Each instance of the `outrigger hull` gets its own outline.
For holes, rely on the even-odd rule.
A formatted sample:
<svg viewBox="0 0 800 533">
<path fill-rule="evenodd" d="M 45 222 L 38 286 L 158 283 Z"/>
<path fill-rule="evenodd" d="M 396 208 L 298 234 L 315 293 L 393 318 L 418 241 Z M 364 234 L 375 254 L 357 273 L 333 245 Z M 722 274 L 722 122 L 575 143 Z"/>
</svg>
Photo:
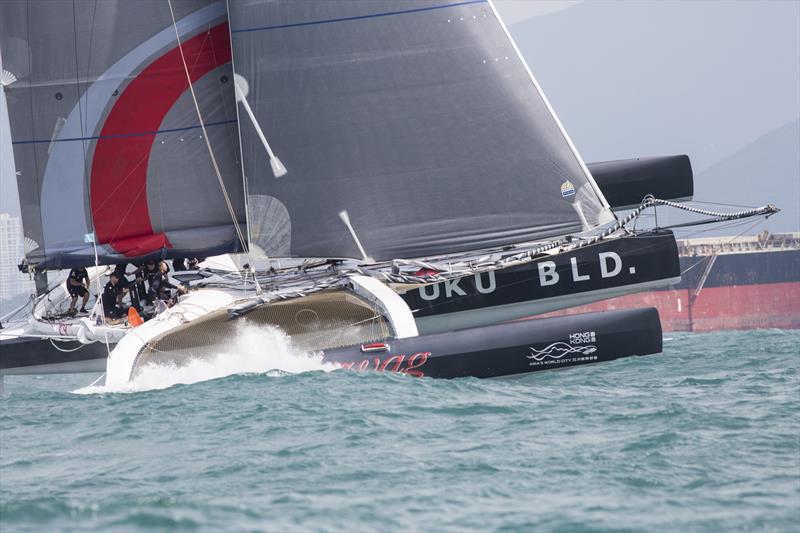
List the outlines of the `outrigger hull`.
<svg viewBox="0 0 800 533">
<path fill-rule="evenodd" d="M 0 374 L 38 374 L 96 372 L 101 372 L 105 369 L 108 350 L 105 343 L 96 342 L 91 344 L 83 344 L 78 341 L 65 341 L 33 338 L 29 337 L 10 338 L 0 337 Z M 111 345 L 110 350 L 115 346 Z"/>
<path fill-rule="evenodd" d="M 662 349 L 662 333 L 658 313 L 655 308 L 647 308 L 575 315 L 564 317 L 527 320 L 454 332 L 425 335 L 411 338 L 390 340 L 385 342 L 325 351 L 324 360 L 354 371 L 377 371 L 397 373 L 418 377 L 449 378 L 471 377 L 490 378 L 611 361 L 619 358 L 659 353 Z"/>
</svg>

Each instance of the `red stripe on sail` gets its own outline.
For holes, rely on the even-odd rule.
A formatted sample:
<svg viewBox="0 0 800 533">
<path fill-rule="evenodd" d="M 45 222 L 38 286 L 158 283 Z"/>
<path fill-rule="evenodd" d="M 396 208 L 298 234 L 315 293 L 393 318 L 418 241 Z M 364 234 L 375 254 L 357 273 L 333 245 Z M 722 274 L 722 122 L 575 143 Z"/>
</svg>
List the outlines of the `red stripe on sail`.
<svg viewBox="0 0 800 533">
<path fill-rule="evenodd" d="M 97 242 L 108 245 L 128 257 L 143 255 L 172 246 L 164 233 L 154 234 L 147 201 L 147 173 L 150 154 L 156 134 L 134 135 L 143 132 L 157 132 L 167 114 L 182 94 L 189 89 L 179 49 L 176 47 L 154 61 L 128 84 L 111 110 L 104 124 L 95 148 L 90 180 L 90 201 Z M 192 83 L 213 70 L 231 61 L 228 23 L 225 22 L 184 42 L 182 46 Z"/>
</svg>

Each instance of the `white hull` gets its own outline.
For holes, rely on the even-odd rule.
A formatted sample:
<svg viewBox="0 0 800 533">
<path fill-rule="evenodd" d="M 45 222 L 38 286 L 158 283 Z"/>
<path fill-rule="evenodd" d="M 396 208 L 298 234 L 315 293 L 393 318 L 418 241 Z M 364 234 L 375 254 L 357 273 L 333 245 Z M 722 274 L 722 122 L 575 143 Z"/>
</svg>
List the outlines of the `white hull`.
<svg viewBox="0 0 800 533">
<path fill-rule="evenodd" d="M 137 357 L 146 344 L 161 334 L 203 317 L 215 311 L 230 307 L 242 293 L 217 289 L 200 289 L 183 298 L 178 304 L 129 332 L 115 347 L 107 361 L 106 376 L 106 384 L 113 385 L 129 382 Z"/>
</svg>

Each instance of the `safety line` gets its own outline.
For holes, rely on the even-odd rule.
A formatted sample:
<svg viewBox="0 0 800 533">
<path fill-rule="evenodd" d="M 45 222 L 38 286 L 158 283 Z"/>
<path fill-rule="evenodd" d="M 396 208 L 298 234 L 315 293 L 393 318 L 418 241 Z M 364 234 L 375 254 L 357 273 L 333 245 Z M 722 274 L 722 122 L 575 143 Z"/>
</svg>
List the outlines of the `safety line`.
<svg viewBox="0 0 800 533">
<path fill-rule="evenodd" d="M 207 133 L 194 89 L 190 74 L 183 50 L 182 45 L 172 4 L 172 0 L 167 0 L 175 32 L 179 50 L 190 91 L 196 112 L 211 161 L 217 178 L 235 230 L 241 245 L 245 252 L 248 258 L 248 263 L 252 264 L 246 240 L 242 232 L 234 209 L 231 202 Z M 257 293 L 261 293 L 260 287 L 256 281 Z"/>
</svg>

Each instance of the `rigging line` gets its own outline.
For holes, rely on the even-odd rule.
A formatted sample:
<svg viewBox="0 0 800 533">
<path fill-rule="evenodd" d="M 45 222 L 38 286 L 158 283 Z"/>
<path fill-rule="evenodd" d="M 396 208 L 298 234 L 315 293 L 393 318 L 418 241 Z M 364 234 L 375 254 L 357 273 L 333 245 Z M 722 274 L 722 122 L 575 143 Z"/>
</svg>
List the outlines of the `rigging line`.
<svg viewBox="0 0 800 533">
<path fill-rule="evenodd" d="M 89 99 L 91 95 L 89 90 L 90 84 L 90 75 L 95 25 L 97 5 L 99 0 L 95 0 L 94 7 L 93 7 L 89 41 L 87 56 L 87 63 L 86 76 L 84 81 L 85 91 L 85 115 L 83 119 L 86 124 L 89 124 L 89 112 L 90 106 Z M 90 191 L 91 180 L 90 175 L 90 165 L 87 155 L 84 158 L 84 173 L 86 177 L 85 180 L 86 183 L 85 188 L 86 191 Z M 85 140 L 84 142 L 84 147 L 88 144 Z"/>
<path fill-rule="evenodd" d="M 746 219 L 723 220 L 712 218 L 710 219 L 704 219 L 692 224 L 676 224 L 676 231 L 689 231 L 689 233 L 684 233 L 682 238 L 688 238 L 693 235 L 697 235 L 723 229 L 727 229 L 741 226 L 750 222 Z M 697 229 L 691 232 L 691 228 L 698 226 L 704 226 L 708 224 L 714 224 L 719 222 L 719 226 L 703 229 Z M 758 222 L 763 222 L 763 220 L 759 218 Z"/>
<path fill-rule="evenodd" d="M 692 204 L 696 204 L 713 205 L 725 207 L 732 207 L 745 208 L 750 209 L 756 206 L 750 205 L 745 205 L 729 203 L 715 202 L 704 201 L 696 200 L 692 200 L 686 203 Z"/>
<path fill-rule="evenodd" d="M 244 238 L 239 227 L 237 219 L 223 180 L 212 148 L 207 134 L 204 121 L 199 106 L 182 46 L 182 42 L 179 34 L 172 4 L 172 0 L 167 0 L 176 36 L 179 51 L 188 83 L 188 87 L 190 91 L 196 112 L 203 135 L 218 181 L 235 228 L 241 244 L 245 246 Z"/>
<path fill-rule="evenodd" d="M 234 107 L 235 109 L 237 138 L 236 140 L 239 147 L 239 166 L 241 170 L 243 185 L 243 192 L 245 199 L 245 215 L 247 226 L 247 231 L 248 251 L 252 244 L 252 230 L 250 224 L 249 191 L 248 181 L 245 174 L 243 148 L 241 141 L 241 127 L 239 106 L 237 102 Z M 232 79 L 228 81 L 234 84 L 234 92 L 236 91 L 235 86 L 235 58 L 233 53 L 231 53 L 231 71 Z M 229 41 L 232 50 L 233 47 L 233 40 L 231 26 L 229 22 Z M 226 9 L 229 14 L 230 10 L 229 0 L 226 0 Z M 255 271 L 252 277 L 256 278 Z"/>
<path fill-rule="evenodd" d="M 104 372 L 94 381 L 88 386 L 91 387 L 92 387 L 96 385 L 100 380 L 106 376 L 106 373 Z"/>
<path fill-rule="evenodd" d="M 232 205 L 208 136 L 206 130 L 205 125 L 195 92 L 182 46 L 182 43 L 178 29 L 171 0 L 167 0 L 175 33 L 179 51 L 186 76 L 189 84 L 189 88 L 203 135 L 212 163 L 217 178 L 235 230 L 240 243 L 248 258 L 248 263 L 252 263 L 239 223 Z M 262 292 L 256 281 L 257 293 Z"/>
<path fill-rule="evenodd" d="M 78 116 L 81 135 L 82 138 L 86 136 L 84 125 L 84 118 L 80 79 L 78 56 L 77 23 L 76 0 L 72 0 L 73 27 L 73 35 L 75 59 L 76 76 L 76 85 L 78 100 Z M 87 177 L 87 144 L 84 140 L 81 144 L 83 153 L 82 178 L 83 178 L 84 190 L 88 190 L 89 185 Z M 88 113 L 88 105 L 87 107 L 87 115 Z"/>
<path fill-rule="evenodd" d="M 681 271 L 680 275 L 682 276 L 684 275 L 699 265 L 703 263 L 704 263 L 704 259 L 701 259 L 696 262 L 687 268 Z"/>
<path fill-rule="evenodd" d="M 39 228 L 41 228 L 41 246 L 46 258 L 48 253 L 45 248 L 44 235 L 44 225 L 41 210 L 41 187 L 35 187 L 37 205 L 39 206 L 38 219 Z M 27 94 L 30 105 L 30 123 L 31 131 L 35 131 L 34 118 L 36 115 L 34 112 L 34 106 L 33 87 L 29 85 Z M 25 34 L 28 38 L 31 34 L 31 9 L 30 4 L 25 4 L 26 14 L 26 23 Z M 28 72 L 34 72 L 32 64 L 32 50 L 27 46 L 27 60 Z M 37 157 L 32 157 L 36 179 L 44 175 L 39 173 L 39 163 Z"/>
<path fill-rule="evenodd" d="M 699 235 L 714 231 L 718 231 L 724 229 L 736 228 L 748 224 L 748 220 L 736 220 L 730 222 L 726 224 L 722 224 L 719 226 L 700 230 L 700 229 L 692 231 L 689 233 L 681 236 L 682 239 L 688 239 L 693 237 Z M 759 219 L 752 225 L 754 226 L 764 221 Z"/>
<path fill-rule="evenodd" d="M 760 219 L 757 219 L 752 225 L 748 226 L 738 234 L 732 237 L 726 242 L 723 244 L 729 244 L 739 237 L 743 235 L 744 233 L 749 231 L 756 226 L 762 223 L 764 221 Z"/>
<path fill-rule="evenodd" d="M 142 185 L 139 190 L 135 197 L 133 198 L 124 214 L 120 217 L 120 221 L 113 233 L 109 239 L 107 239 L 109 243 L 113 242 L 121 229 L 125 226 L 126 218 L 130 213 L 134 206 L 136 201 L 138 200 L 146 189 L 146 185 Z"/>
<path fill-rule="evenodd" d="M 96 315 L 98 308 L 103 315 L 102 317 L 103 329 L 106 351 L 107 349 L 107 357 L 111 358 L 111 352 L 108 339 L 108 333 L 105 321 L 105 315 L 102 303 L 102 295 L 100 287 L 100 276 L 96 273 L 95 279 L 97 290 L 97 294 L 95 297 L 94 315 Z M 92 240 L 95 258 L 95 269 L 99 268 L 99 259 L 96 241 L 96 236 L 93 231 Z"/>
<path fill-rule="evenodd" d="M 115 199 L 116 194 L 122 187 L 126 185 L 127 180 L 134 174 L 141 165 L 147 158 L 147 155 L 140 157 L 140 159 L 122 179 L 118 179 L 118 182 L 105 199 L 100 203 L 93 209 L 98 211 L 104 208 L 107 203 L 112 199 Z"/>
<path fill-rule="evenodd" d="M 12 319 L 29 305 L 35 300 L 35 296 L 30 294 L 28 300 L 20 306 L 14 309 L 5 315 L 0 318 L 0 322 L 8 322 L 11 317 Z"/>
<path fill-rule="evenodd" d="M 729 221 L 765 215 L 769 216 L 780 211 L 776 207 L 770 204 L 757 208 L 728 213 L 711 211 L 688 206 L 667 200 L 657 199 L 651 195 L 647 195 L 641 205 L 623 218 L 608 226 L 601 232 L 577 243 L 568 243 L 561 239 L 549 241 L 536 248 L 500 258 L 492 264 L 485 265 L 479 268 L 471 268 L 471 273 L 476 273 L 530 263 L 539 254 L 562 247 L 566 250 L 574 250 L 592 245 L 607 238 L 622 229 L 637 218 L 644 210 L 660 205 L 668 206 L 695 213 L 718 218 L 718 222 Z M 352 271 L 382 279 L 387 282 L 402 283 L 426 284 L 444 281 L 451 278 L 459 276 L 465 267 L 460 266 L 460 272 L 453 272 L 444 267 L 436 268 L 439 272 L 431 276 L 421 276 L 397 272 L 388 272 L 358 267 Z"/>
<path fill-rule="evenodd" d="M 234 105 L 234 119 L 227 121 L 231 123 L 235 120 L 237 124 L 235 135 L 233 133 L 232 128 L 226 128 L 227 136 L 231 144 L 235 146 L 239 145 L 240 156 L 241 154 L 241 146 L 239 142 L 238 115 L 238 106 Z M 225 91 L 223 86 L 227 83 L 220 78 L 220 83 L 216 83 L 218 96 L 221 101 L 225 101 Z M 216 52 L 212 37 L 212 45 L 210 49 L 214 64 L 219 64 L 216 56 Z M 231 54 L 231 75 L 228 81 L 233 82 L 234 62 L 232 53 Z M 228 42 L 232 52 L 232 40 L 230 30 L 230 24 L 228 24 L 229 33 L 228 34 L 229 38 Z M 248 226 L 248 244 L 250 244 L 249 227 L 249 220 L 247 210 L 245 213 Z M 222 107 L 226 119 L 230 117 L 227 106 Z M 245 201 L 247 200 L 247 192 L 245 189 L 244 193 Z M 226 0 L 227 13 L 231 11 L 230 10 Z"/>
<path fill-rule="evenodd" d="M 739 237 L 743 235 L 745 232 L 749 231 L 754 227 L 762 222 L 762 220 L 756 220 L 754 223 L 748 226 L 738 234 L 729 238 L 730 239 L 720 244 L 723 246 L 729 244 Z M 705 261 L 701 259 L 686 269 L 681 272 L 681 276 L 704 262 Z M 740 225 L 744 225 L 743 221 L 742 223 L 737 224 Z M 730 228 L 735 226 L 731 225 Z M 710 231 L 709 229 L 705 231 Z"/>
<path fill-rule="evenodd" d="M 655 229 L 677 229 L 693 227 L 719 223 L 728 221 L 727 219 L 723 219 L 712 217 L 696 221 L 676 224 L 665 226 L 660 226 Z M 747 222 L 739 222 L 733 224 L 730 226 L 720 226 L 720 228 L 727 227 L 734 227 L 740 224 L 743 224 Z"/>
<path fill-rule="evenodd" d="M 506 36 L 508 43 L 514 51 L 518 61 L 522 65 L 541 100 L 544 104 L 556 126 L 560 132 L 563 140 L 567 145 L 585 178 L 590 185 L 596 198 L 604 209 L 609 213 L 614 220 L 618 219 L 587 166 L 557 115 L 555 111 L 530 68 L 507 27 L 504 22 L 492 0 L 486 0 L 497 22 Z"/>
<path fill-rule="evenodd" d="M 88 88 L 90 84 L 90 76 L 94 35 L 95 24 L 97 7 L 99 0 L 95 0 L 94 6 L 92 12 L 91 23 L 89 33 L 89 40 L 86 75 L 84 82 L 86 87 Z M 89 106 L 89 92 L 87 89 L 86 94 L 86 114 L 85 119 L 88 124 Z"/>
<path fill-rule="evenodd" d="M 76 348 L 70 349 L 61 348 L 53 341 L 55 340 L 51 338 L 49 339 L 48 339 L 52 346 L 57 350 L 63 353 L 70 353 L 75 352 L 83 348 L 88 345 L 79 342 L 79 346 L 75 347 Z"/>
</svg>

